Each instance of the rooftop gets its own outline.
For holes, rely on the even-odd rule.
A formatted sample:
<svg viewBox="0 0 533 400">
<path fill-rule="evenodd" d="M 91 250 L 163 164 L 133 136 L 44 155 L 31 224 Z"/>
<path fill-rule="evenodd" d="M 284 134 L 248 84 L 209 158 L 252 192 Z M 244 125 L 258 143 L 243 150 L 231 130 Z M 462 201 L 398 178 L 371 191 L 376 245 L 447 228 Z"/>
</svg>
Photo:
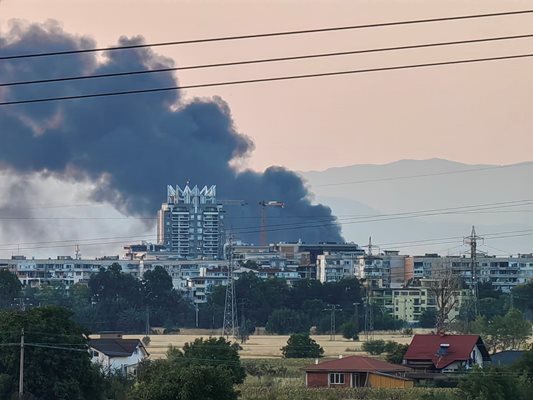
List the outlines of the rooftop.
<svg viewBox="0 0 533 400">
<path fill-rule="evenodd" d="M 478 344 L 484 360 L 491 359 L 480 336 L 478 335 L 461 335 L 417 334 L 414 337 L 404 357 L 404 360 L 411 361 L 431 361 L 436 369 L 441 369 L 456 361 L 464 361 L 468 360 L 473 349 Z"/>
<path fill-rule="evenodd" d="M 393 364 L 373 358 L 354 355 L 334 360 L 326 361 L 313 365 L 309 366 L 305 368 L 306 372 L 322 371 L 325 372 L 329 371 L 350 372 L 379 372 L 383 373 L 398 372 L 406 372 L 411 371 L 411 369 L 401 365 Z"/>
</svg>

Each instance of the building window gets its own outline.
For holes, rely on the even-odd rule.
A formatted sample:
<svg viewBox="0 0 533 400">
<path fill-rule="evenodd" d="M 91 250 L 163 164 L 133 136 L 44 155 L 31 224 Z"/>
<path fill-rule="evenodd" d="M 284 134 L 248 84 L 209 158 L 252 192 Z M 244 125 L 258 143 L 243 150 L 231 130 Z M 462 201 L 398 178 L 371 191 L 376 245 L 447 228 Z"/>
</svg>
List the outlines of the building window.
<svg viewBox="0 0 533 400">
<path fill-rule="evenodd" d="M 329 383 L 332 384 L 344 384 L 345 382 L 344 377 L 344 373 L 330 373 L 329 376 Z"/>
</svg>

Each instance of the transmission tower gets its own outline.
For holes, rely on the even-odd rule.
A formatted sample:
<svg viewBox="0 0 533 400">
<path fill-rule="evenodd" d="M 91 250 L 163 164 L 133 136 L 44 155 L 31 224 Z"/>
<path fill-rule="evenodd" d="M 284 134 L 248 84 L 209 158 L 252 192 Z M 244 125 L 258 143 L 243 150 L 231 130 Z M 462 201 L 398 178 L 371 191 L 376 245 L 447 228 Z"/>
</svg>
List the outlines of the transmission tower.
<svg viewBox="0 0 533 400">
<path fill-rule="evenodd" d="M 365 336 L 367 341 L 373 339 L 374 321 L 373 308 L 370 299 L 371 298 L 370 293 L 371 292 L 368 281 L 365 281 L 364 284 L 365 288 L 364 311 L 365 311 L 364 320 L 365 328 L 364 326 Z"/>
<path fill-rule="evenodd" d="M 230 233 L 228 241 L 228 277 L 226 289 L 222 335 L 228 338 L 230 337 L 237 338 L 237 325 L 238 327 L 236 311 L 237 311 L 236 304 L 235 287 L 234 270 L 233 247 L 233 238 Z"/>
<path fill-rule="evenodd" d="M 368 248 L 368 255 L 371 256 L 373 255 L 373 249 L 378 249 L 378 254 L 379 252 L 379 246 L 375 245 L 372 244 L 372 238 L 370 235 L 368 245 L 363 246 L 361 247 Z"/>
<path fill-rule="evenodd" d="M 471 263 L 470 268 L 471 282 L 470 287 L 474 301 L 474 310 L 476 317 L 478 314 L 478 278 L 477 255 L 477 241 L 485 239 L 477 235 L 474 226 L 472 226 L 472 230 L 470 236 L 464 238 L 464 243 L 470 246 L 471 254 Z"/>
</svg>

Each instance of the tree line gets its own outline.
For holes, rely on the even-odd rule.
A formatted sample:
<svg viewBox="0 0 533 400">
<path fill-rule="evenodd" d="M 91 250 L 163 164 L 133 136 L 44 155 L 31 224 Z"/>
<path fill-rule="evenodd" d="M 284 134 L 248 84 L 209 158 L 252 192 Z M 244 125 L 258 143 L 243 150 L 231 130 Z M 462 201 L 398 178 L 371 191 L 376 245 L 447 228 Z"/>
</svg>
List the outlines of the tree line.
<svg viewBox="0 0 533 400">
<path fill-rule="evenodd" d="M 78 284 L 67 287 L 62 284 L 43 285 L 38 288 L 27 287 L 23 288 L 15 275 L 6 270 L 0 270 L 0 308 L 21 308 L 42 305 L 55 305 L 64 307 L 72 311 L 74 320 L 91 331 L 114 330 L 136 333 L 145 331 L 147 326 L 162 327 L 168 332 L 175 331 L 181 327 L 195 327 L 195 310 L 190 299 L 173 287 L 171 278 L 164 268 L 158 266 L 144 274 L 142 280 L 123 272 L 117 263 L 105 268 L 90 277 L 88 284 Z M 246 337 L 257 327 L 265 327 L 268 332 L 276 334 L 308 333 L 312 327 L 319 334 L 328 334 L 331 328 L 332 306 L 335 305 L 335 330 L 348 338 L 357 336 L 358 332 L 364 329 L 364 289 L 356 278 L 324 283 L 316 280 L 301 280 L 288 287 L 285 280 L 275 278 L 263 279 L 251 272 L 242 274 L 236 282 L 237 314 L 242 336 Z M 515 287 L 510 295 L 494 290 L 490 283 L 479 284 L 479 299 L 475 307 L 471 302 L 465 302 L 461 305 L 459 316 L 447 327 L 453 331 L 482 333 L 488 337 L 501 337 L 513 332 L 524 332 L 526 325 L 521 315 L 528 319 L 533 318 L 533 283 Z M 198 306 L 198 327 L 216 330 L 222 326 L 226 286 L 216 286 L 208 297 L 207 302 Z M 395 330 L 404 327 L 405 322 L 392 317 L 383 309 L 373 304 L 373 330 Z M 421 314 L 420 326 L 434 329 L 440 316 L 435 310 L 429 309 Z"/>
<path fill-rule="evenodd" d="M 0 288 L 6 288 L 0 292 L 0 305 L 4 308 L 16 308 L 21 309 L 42 306 L 60 306 L 70 310 L 73 314 L 73 320 L 90 331 L 116 330 L 126 332 L 144 332 L 147 325 L 162 327 L 172 330 L 180 326 L 191 325 L 194 318 L 194 312 L 190 302 L 181 295 L 173 286 L 171 278 L 164 268 L 158 266 L 152 270 L 146 271 L 142 279 L 138 279 L 130 274 L 123 273 L 119 264 L 115 263 L 106 269 L 102 268 L 90 278 L 88 284 L 75 284 L 68 287 L 61 283 L 23 288 L 15 275 L 6 270 L 0 271 Z"/>
</svg>

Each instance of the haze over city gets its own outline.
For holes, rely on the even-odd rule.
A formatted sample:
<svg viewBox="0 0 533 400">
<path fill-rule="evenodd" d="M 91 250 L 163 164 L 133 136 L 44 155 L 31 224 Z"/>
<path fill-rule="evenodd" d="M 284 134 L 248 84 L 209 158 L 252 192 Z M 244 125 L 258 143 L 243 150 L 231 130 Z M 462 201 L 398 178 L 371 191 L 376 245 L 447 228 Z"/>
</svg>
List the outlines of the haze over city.
<svg viewBox="0 0 533 400">
<path fill-rule="evenodd" d="M 0 0 L 0 400 L 385 400 L 530 400 L 533 392 L 533 86 L 533 0 L 247 0 Z"/>
<path fill-rule="evenodd" d="M 143 94 L 123 97 L 125 102 L 151 101 L 162 97 L 185 106 L 197 98 L 222 104 L 230 119 L 232 144 L 224 162 L 239 171 L 250 169 L 260 173 L 272 165 L 297 171 L 308 180 L 309 194 L 295 195 L 294 207 L 306 197 L 332 208 L 333 214 L 367 216 L 487 204 L 485 189 L 491 184 L 499 188 L 490 197 L 500 202 L 531 199 L 526 181 L 532 170 L 525 164 L 499 175 L 497 170 L 446 176 L 452 170 L 516 164 L 531 160 L 531 80 L 529 74 L 531 58 L 263 83 L 182 90 L 177 95 Z M 143 1 L 49 1 L 46 8 L 31 0 L 0 2 L 0 32 L 9 45 L 26 36 L 26 48 L 33 28 L 35 43 L 46 47 L 43 33 L 96 47 L 116 46 L 121 43 L 147 43 L 386 22 L 500 11 L 501 1 L 453 1 L 438 5 L 419 1 L 287 2 L 186 2 L 158 1 L 156 7 Z M 48 248 L 34 243 L 38 239 L 57 240 L 125 237 L 153 240 L 156 210 L 165 197 L 166 184 L 218 185 L 219 197 L 255 201 L 219 182 L 214 168 L 197 173 L 199 165 L 182 165 L 160 167 L 146 157 L 139 171 L 160 176 L 146 199 L 120 198 L 101 190 L 103 175 L 113 164 L 97 168 L 76 166 L 73 158 L 54 171 L 55 165 L 9 166 L 0 173 L 3 210 L 17 212 L 1 229 L 2 254 L 54 255 L 73 252 L 73 246 Z M 522 35 L 533 17 L 529 14 L 507 16 L 243 40 L 154 47 L 151 64 L 184 66 L 490 37 Z M 527 53 L 533 39 L 526 37 L 519 39 L 260 64 L 168 72 L 159 83 L 193 84 L 477 58 Z M 344 240 L 364 244 L 372 235 L 377 243 L 395 243 L 400 232 L 409 240 L 467 235 L 471 224 L 479 224 L 482 234 L 532 229 L 533 217 L 525 203 L 510 212 L 498 213 L 498 209 L 474 219 L 472 215 L 420 217 L 413 220 L 341 225 Z M 323 173 L 331 187 L 314 187 L 324 183 L 315 172 L 343 166 L 389 163 L 368 175 Z M 406 175 L 398 159 L 429 160 L 435 157 L 464 164 L 420 162 L 407 175 L 427 168 L 437 175 L 389 181 Z M 532 250 L 528 235 L 492 243 L 505 254 Z M 121 252 L 121 245 L 106 239 L 82 248 L 87 256 Z M 119 184 L 142 177 L 128 176 L 128 155 L 113 151 L 116 165 L 121 164 Z M 23 120 L 45 105 L 3 106 L 4 117 L 24 108 Z M 447 251 L 446 246 L 409 248 L 407 243 L 401 252 Z M 110 57 L 99 54 L 85 66 L 88 72 Z M 407 201 L 423 186 L 425 202 Z M 84 106 L 111 101 L 109 99 L 80 101 L 81 113 Z M 506 5 L 526 9 L 529 1 L 512 1 Z M 57 115 L 46 123 L 53 129 L 61 120 Z M 255 209 L 248 212 L 257 227 L 259 213 Z M 22 88 L 3 88 L 5 93 L 23 93 Z M 43 86 L 24 93 L 47 94 Z M 206 155 L 205 143 L 197 142 L 196 150 Z M 81 90 L 88 84 L 73 82 L 70 86 Z M 296 231 L 289 239 L 297 240 L 306 235 Z M 29 63 L 25 60 L 11 60 L 12 66 Z M 42 71 L 23 78 L 42 78 Z M 379 182 L 343 183 L 371 179 Z M 135 182 L 136 193 L 144 186 Z M 37 218 L 30 204 L 39 209 Z M 468 191 L 472 197 L 456 195 Z M 59 229 L 49 231 L 50 222 Z M 103 147 L 116 143 L 102 141 Z M 21 201 L 11 201 L 19 193 Z M 267 194 L 275 197 L 278 189 Z"/>
</svg>

